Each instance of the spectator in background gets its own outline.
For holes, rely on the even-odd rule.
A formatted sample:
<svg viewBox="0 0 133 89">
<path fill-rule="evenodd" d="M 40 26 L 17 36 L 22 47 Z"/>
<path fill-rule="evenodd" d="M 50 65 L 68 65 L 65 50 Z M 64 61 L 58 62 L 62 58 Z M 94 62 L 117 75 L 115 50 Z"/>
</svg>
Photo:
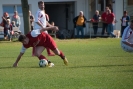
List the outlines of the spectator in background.
<svg viewBox="0 0 133 89">
<path fill-rule="evenodd" d="M 5 34 L 7 38 L 8 36 L 9 41 L 13 40 L 12 39 L 12 36 L 14 32 L 13 33 L 13 29 L 10 19 L 7 19 L 7 24 L 5 26 L 5 30 L 6 34 Z"/>
<path fill-rule="evenodd" d="M 106 18 L 108 19 L 106 21 L 108 25 L 107 27 L 107 31 L 110 36 L 111 34 L 111 37 L 115 37 L 115 35 L 113 33 L 113 24 L 115 16 L 114 15 L 109 8 L 108 13 Z"/>
<path fill-rule="evenodd" d="M 107 33 L 107 26 L 108 26 L 107 22 L 107 18 L 109 7 L 106 7 L 105 10 L 106 11 L 102 13 L 101 18 L 103 24 L 102 27 L 102 31 L 101 35 L 103 36 L 106 31 Z"/>
<path fill-rule="evenodd" d="M 77 16 L 73 19 L 74 27 L 75 29 L 76 27 L 77 33 L 77 38 L 84 38 L 84 27 L 86 27 L 86 23 L 85 25 L 86 21 L 86 19 L 83 13 L 83 11 L 80 11 L 78 16 Z M 79 36 L 79 32 L 81 32 L 81 37 Z"/>
<path fill-rule="evenodd" d="M 15 23 L 16 27 L 20 28 L 20 24 L 21 24 L 20 18 L 17 11 L 15 11 L 13 16 L 12 17 L 11 21 L 15 21 Z"/>
<path fill-rule="evenodd" d="M 6 27 L 7 21 L 7 19 L 10 19 L 9 14 L 6 12 L 5 12 L 2 17 L 2 21 L 0 25 L 1 26 L 5 27 L 4 28 L 4 38 L 6 41 L 7 37 L 7 33 L 8 35 L 5 25 Z"/>
<path fill-rule="evenodd" d="M 54 33 L 54 31 L 50 30 L 48 30 L 48 33 Z M 55 26 L 54 22 L 52 20 L 51 25 L 51 26 Z"/>
<path fill-rule="evenodd" d="M 113 25 L 113 31 L 115 26 L 115 25 L 117 22 L 116 17 L 115 19 L 115 14 L 113 12 L 112 4 L 109 4 L 108 6 L 111 11 L 112 14 L 114 14 L 114 18 Z"/>
<path fill-rule="evenodd" d="M 96 10 L 94 16 L 93 14 L 93 18 L 91 20 L 93 25 L 94 35 L 96 36 L 97 35 L 98 25 L 99 19 L 100 17 L 99 12 L 100 11 Z"/>
<path fill-rule="evenodd" d="M 52 20 L 51 25 L 54 26 L 55 26 L 55 24 Z"/>
<path fill-rule="evenodd" d="M 15 22 L 16 21 L 12 21 L 12 27 L 16 27 Z"/>
<path fill-rule="evenodd" d="M 109 4 L 108 6 L 111 11 L 112 14 L 113 12 L 112 4 Z"/>
<path fill-rule="evenodd" d="M 127 11 L 124 11 L 123 14 L 122 18 L 120 19 L 121 21 L 121 37 L 122 37 L 124 30 L 129 24 L 128 23 L 130 19 L 130 17 L 128 15 Z"/>
<path fill-rule="evenodd" d="M 29 11 L 30 20 L 31 32 L 33 30 L 34 24 L 34 17 L 31 13 L 31 11 Z"/>
</svg>

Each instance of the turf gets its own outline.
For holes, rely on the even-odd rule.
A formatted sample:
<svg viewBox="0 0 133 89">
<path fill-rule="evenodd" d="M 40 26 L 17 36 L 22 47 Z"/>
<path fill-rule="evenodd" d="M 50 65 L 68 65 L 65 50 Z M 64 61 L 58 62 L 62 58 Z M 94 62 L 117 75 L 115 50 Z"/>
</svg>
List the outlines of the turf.
<svg viewBox="0 0 133 89">
<path fill-rule="evenodd" d="M 55 64 L 55 66 L 51 68 L 40 68 L 38 64 L 39 60 L 35 57 L 31 57 L 31 48 L 27 50 L 23 57 L 22 58 L 19 63 L 19 65 L 17 68 L 13 68 L 12 66 L 21 49 L 21 43 L 17 42 L 14 42 L 0 41 L 0 89 L 133 89 L 133 55 L 132 53 L 128 53 L 123 51 L 120 46 L 120 39 L 110 38 L 97 38 L 93 39 L 79 39 L 59 40 L 57 39 L 55 40 L 57 44 L 59 49 L 63 51 L 69 61 L 69 65 L 67 66 L 64 65 L 62 60 L 58 56 L 52 57 L 47 56 L 46 50 L 42 53 Z"/>
</svg>

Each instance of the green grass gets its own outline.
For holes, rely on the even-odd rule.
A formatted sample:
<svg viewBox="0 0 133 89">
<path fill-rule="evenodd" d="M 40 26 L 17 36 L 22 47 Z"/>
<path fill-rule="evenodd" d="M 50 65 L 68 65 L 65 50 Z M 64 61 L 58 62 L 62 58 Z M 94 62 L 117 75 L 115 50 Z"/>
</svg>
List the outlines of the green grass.
<svg viewBox="0 0 133 89">
<path fill-rule="evenodd" d="M 63 51 L 69 61 L 69 66 L 64 65 L 62 60 L 58 56 L 52 57 L 48 57 L 45 50 L 43 53 L 48 59 L 52 61 L 55 65 L 53 68 L 40 68 L 38 64 L 39 60 L 35 57 L 31 57 L 31 48 L 27 50 L 23 57 L 22 58 L 19 63 L 19 65 L 17 68 L 13 68 L 12 66 L 21 49 L 21 43 L 17 42 L 14 42 L 0 41 L 0 89 L 133 89 L 133 55 L 132 53 L 128 53 L 123 51 L 120 46 L 120 39 L 106 38 L 98 38 L 94 39 L 83 39 L 61 40 L 55 39 L 57 40 L 55 40 L 57 44 L 59 49 Z"/>
</svg>

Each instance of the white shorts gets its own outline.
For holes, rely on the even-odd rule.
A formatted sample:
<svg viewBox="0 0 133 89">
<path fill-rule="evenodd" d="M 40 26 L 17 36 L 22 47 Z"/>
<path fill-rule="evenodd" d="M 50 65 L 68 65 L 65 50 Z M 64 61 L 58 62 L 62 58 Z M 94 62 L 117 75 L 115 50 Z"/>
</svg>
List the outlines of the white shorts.
<svg viewBox="0 0 133 89">
<path fill-rule="evenodd" d="M 121 46 L 124 51 L 129 52 L 133 52 L 133 47 L 131 47 L 123 43 L 121 43 Z"/>
</svg>

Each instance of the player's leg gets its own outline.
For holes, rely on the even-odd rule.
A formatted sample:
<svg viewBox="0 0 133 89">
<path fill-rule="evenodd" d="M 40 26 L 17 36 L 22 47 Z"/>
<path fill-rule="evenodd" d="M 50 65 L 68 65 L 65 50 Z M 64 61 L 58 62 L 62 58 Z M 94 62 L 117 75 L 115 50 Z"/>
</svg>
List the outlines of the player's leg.
<svg viewBox="0 0 133 89">
<path fill-rule="evenodd" d="M 68 61 L 66 57 L 64 55 L 62 51 L 58 50 L 58 48 L 54 49 L 56 50 L 53 50 L 54 53 L 62 58 L 65 65 L 68 65 Z"/>
<path fill-rule="evenodd" d="M 48 56 L 55 56 L 55 54 L 51 52 L 49 48 L 46 48 Z"/>
<path fill-rule="evenodd" d="M 65 65 L 68 65 L 68 61 L 66 57 L 64 55 L 62 51 L 58 50 L 58 49 L 55 42 L 51 36 L 47 35 L 46 34 L 47 38 L 47 42 L 44 44 L 48 44 L 47 45 L 46 49 L 48 47 L 49 48 L 57 55 L 61 57 L 63 60 Z"/>
<path fill-rule="evenodd" d="M 45 48 L 42 46 L 36 46 L 38 47 L 34 47 L 34 55 L 38 57 L 40 59 L 38 60 L 45 59 L 46 59 L 46 57 L 42 55 L 42 51 L 43 52 Z"/>
<path fill-rule="evenodd" d="M 39 60 L 44 59 L 48 61 L 48 67 L 50 67 L 54 66 L 53 62 L 52 64 L 51 61 L 49 61 L 43 54 L 42 56 L 42 52 L 43 52 L 45 48 L 42 46 L 38 46 L 36 47 L 35 48 L 35 56 L 37 56 Z"/>
</svg>

